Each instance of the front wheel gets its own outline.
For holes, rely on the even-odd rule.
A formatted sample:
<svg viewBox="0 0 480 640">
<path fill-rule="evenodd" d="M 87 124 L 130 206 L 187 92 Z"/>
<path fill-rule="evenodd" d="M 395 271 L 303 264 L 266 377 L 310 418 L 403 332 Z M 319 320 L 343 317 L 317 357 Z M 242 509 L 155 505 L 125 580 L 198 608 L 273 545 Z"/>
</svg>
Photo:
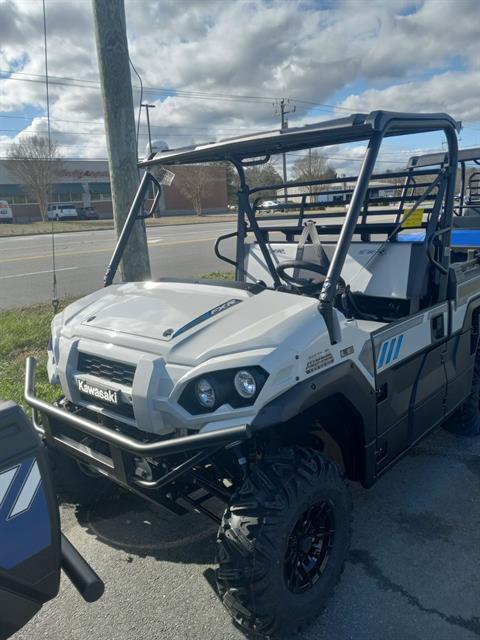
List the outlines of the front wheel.
<svg viewBox="0 0 480 640">
<path fill-rule="evenodd" d="M 224 515 L 218 537 L 218 554 L 217 585 L 221 599 L 236 623 L 246 632 L 276 637 L 289 637 L 310 623 L 321 613 L 343 570 L 350 543 L 351 517 L 351 500 L 348 488 L 341 473 L 335 464 L 316 451 L 300 448 L 290 448 L 269 456 L 253 471 L 249 478 L 233 498 Z"/>
</svg>

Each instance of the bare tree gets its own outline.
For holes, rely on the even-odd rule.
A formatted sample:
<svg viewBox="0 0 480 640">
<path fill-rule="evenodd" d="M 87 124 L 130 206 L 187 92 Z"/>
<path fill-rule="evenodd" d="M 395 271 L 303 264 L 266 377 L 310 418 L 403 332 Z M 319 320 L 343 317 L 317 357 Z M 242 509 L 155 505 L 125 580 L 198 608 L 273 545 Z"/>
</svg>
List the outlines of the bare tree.
<svg viewBox="0 0 480 640">
<path fill-rule="evenodd" d="M 48 204 L 51 198 L 52 188 L 61 168 L 61 162 L 57 146 L 54 142 L 50 143 L 48 139 L 44 137 L 33 135 L 11 145 L 8 152 L 9 165 L 8 170 L 11 175 L 22 187 L 32 200 L 39 205 L 40 213 L 43 220 L 48 220 Z"/>
<path fill-rule="evenodd" d="M 211 173 L 207 165 L 192 165 L 184 168 L 178 186 L 179 191 L 187 198 L 191 201 L 195 213 L 199 216 L 203 215 L 203 205 L 204 199 L 211 189 Z"/>
</svg>

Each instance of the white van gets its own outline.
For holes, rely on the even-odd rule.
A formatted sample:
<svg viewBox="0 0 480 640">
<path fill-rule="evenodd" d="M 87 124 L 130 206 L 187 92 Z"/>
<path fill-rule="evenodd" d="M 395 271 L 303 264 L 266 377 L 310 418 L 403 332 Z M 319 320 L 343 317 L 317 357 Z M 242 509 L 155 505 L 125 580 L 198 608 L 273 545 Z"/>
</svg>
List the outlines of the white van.
<svg viewBox="0 0 480 640">
<path fill-rule="evenodd" d="M 49 205 L 48 210 L 48 220 L 68 220 L 77 219 L 78 217 L 76 208 L 72 204 L 64 203 L 59 203 L 57 204 Z"/>
<path fill-rule="evenodd" d="M 4 200 L 0 200 L 0 223 L 4 223 L 11 224 L 13 223 L 13 215 L 12 210 L 8 202 Z"/>
</svg>

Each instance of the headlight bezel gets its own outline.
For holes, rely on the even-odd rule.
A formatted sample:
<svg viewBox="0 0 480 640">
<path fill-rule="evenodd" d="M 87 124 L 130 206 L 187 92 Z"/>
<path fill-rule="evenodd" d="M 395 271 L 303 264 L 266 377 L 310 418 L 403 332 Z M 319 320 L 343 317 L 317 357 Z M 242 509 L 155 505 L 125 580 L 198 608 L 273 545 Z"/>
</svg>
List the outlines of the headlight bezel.
<svg viewBox="0 0 480 640">
<path fill-rule="evenodd" d="M 204 413 L 211 413 L 217 410 L 221 405 L 228 404 L 234 409 L 253 405 L 260 393 L 269 375 L 261 366 L 255 365 L 253 366 L 246 366 L 214 371 L 199 375 L 188 382 L 179 397 L 178 403 L 192 415 L 196 415 Z M 256 384 L 256 392 L 249 398 L 242 397 L 238 392 L 234 384 L 235 375 L 242 371 L 248 371 L 254 379 Z M 197 398 L 196 389 L 198 382 L 203 379 L 207 380 L 214 390 L 215 396 L 215 402 L 212 408 L 204 407 Z"/>
</svg>

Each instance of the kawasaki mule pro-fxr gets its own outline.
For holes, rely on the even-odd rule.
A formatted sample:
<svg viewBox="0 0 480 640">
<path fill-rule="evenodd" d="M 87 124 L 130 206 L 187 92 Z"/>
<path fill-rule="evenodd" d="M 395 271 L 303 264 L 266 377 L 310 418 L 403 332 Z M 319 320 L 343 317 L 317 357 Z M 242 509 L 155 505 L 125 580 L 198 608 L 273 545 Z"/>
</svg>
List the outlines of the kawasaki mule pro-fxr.
<svg viewBox="0 0 480 640">
<path fill-rule="evenodd" d="M 450 253 L 451 224 L 457 162 L 457 123 L 445 114 L 411 114 L 376 111 L 308 126 L 264 133 L 194 147 L 159 152 L 139 164 L 146 171 L 105 277 L 106 287 L 71 304 L 53 319 L 48 368 L 51 384 L 61 384 L 63 399 L 53 406 L 36 397 L 34 387 L 35 361 L 27 360 L 26 397 L 57 465 L 57 486 L 81 503 L 99 497 L 115 484 L 182 514 L 185 502 L 219 521 L 217 581 L 219 596 L 239 626 L 267 636 L 288 635 L 318 616 L 342 571 L 350 541 L 351 504 L 346 479 L 368 486 L 426 433 L 452 415 L 450 424 L 467 433 L 477 433 L 480 357 L 477 352 L 480 269 L 475 248 L 459 252 L 454 263 Z M 217 240 L 216 254 L 235 267 L 235 281 L 180 281 L 173 279 L 112 284 L 130 229 L 144 213 L 143 201 L 152 184 L 161 193 L 155 170 L 164 165 L 233 162 L 240 182 L 237 230 Z M 367 141 L 358 177 L 249 188 L 244 169 L 268 160 L 271 155 Z M 448 162 L 441 167 L 413 170 L 421 186 L 413 193 L 401 194 L 386 174 L 371 175 L 384 138 L 435 131 L 444 132 L 448 147 Z M 344 195 L 340 208 L 319 213 L 315 199 L 327 189 Z M 276 191 L 282 213 L 257 215 L 262 193 Z M 226 504 L 221 521 L 205 504 L 210 495 Z M 220 254 L 219 242 L 237 246 L 234 260 Z M 368 182 L 386 181 L 381 199 L 371 194 Z"/>
</svg>

